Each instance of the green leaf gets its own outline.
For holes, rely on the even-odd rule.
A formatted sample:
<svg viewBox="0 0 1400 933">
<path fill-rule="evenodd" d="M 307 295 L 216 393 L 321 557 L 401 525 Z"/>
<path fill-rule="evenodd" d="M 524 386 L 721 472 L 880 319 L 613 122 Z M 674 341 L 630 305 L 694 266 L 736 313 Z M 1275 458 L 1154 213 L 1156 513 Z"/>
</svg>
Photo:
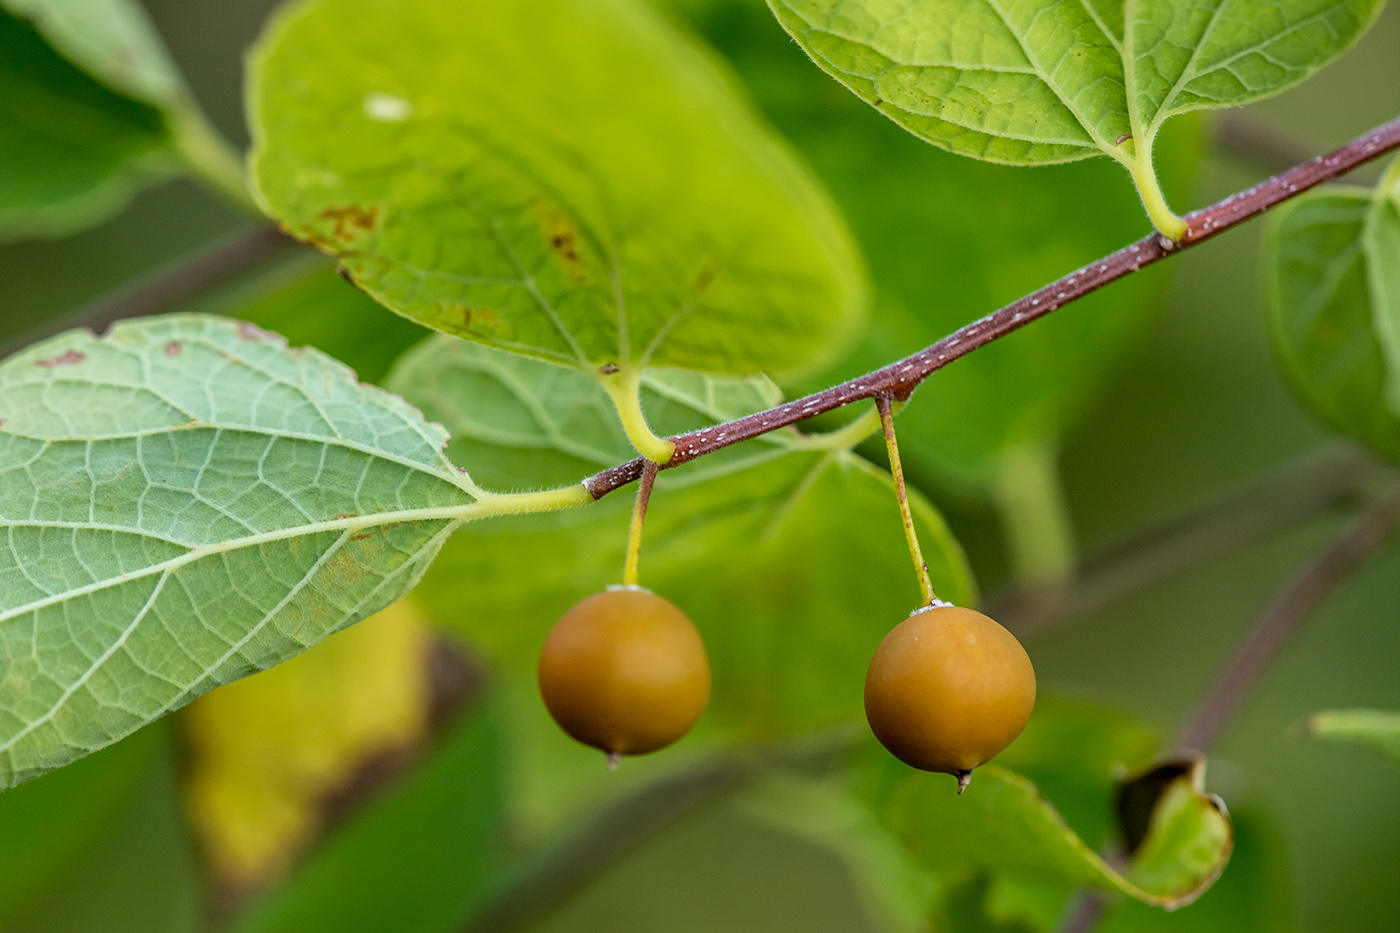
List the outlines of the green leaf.
<svg viewBox="0 0 1400 933">
<path fill-rule="evenodd" d="M 0 176 L 0 239 L 36 236 L 59 236 L 91 225 L 119 211 L 139 188 L 171 173 L 175 168 L 168 129 L 159 109 L 117 92 L 64 59 L 31 22 L 9 11 L 18 8 L 11 0 L 0 7 Z"/>
<path fill-rule="evenodd" d="M 789 371 L 812 366 L 848 337 L 864 301 L 860 265 L 849 237 L 822 192 L 737 94 L 732 82 L 712 61 L 637 0 L 523 0 L 507 3 L 407 0 L 389 7 L 375 0 L 309 0 L 292 5 L 276 19 L 253 54 L 250 111 L 256 146 L 252 164 L 261 203 L 292 232 L 331 253 L 362 288 L 394 310 L 445 332 L 588 371 L 666 365 L 721 372 Z"/>
<path fill-rule="evenodd" d="M 817 390 L 838 379 L 857 376 L 936 341 L 961 326 L 1142 235 L 1143 219 L 1138 199 L 1117 166 L 1100 159 L 1025 171 L 957 157 L 924 144 L 850 95 L 838 93 L 760 5 L 741 0 L 708 0 L 695 24 L 731 60 L 770 118 L 810 161 L 830 189 L 868 256 L 878 295 L 871 330 L 836 371 L 800 385 L 803 391 Z M 947 367 L 922 385 L 899 417 L 901 447 L 909 466 L 977 492 L 999 474 L 1007 451 L 1041 444 L 1052 446 L 1081 420 L 1149 325 L 1169 272 L 1163 265 L 1129 277 Z M 1188 190 L 1201 147 L 1195 118 L 1175 122 L 1160 139 L 1162 177 L 1169 193 Z"/>
<path fill-rule="evenodd" d="M 1400 417 L 1386 403 L 1387 374 L 1385 353 L 1379 338 L 1365 239 L 1367 220 L 1375 212 L 1373 193 L 1364 189 L 1333 187 L 1307 194 L 1275 210 L 1265 234 L 1263 260 L 1268 308 L 1277 352 L 1298 393 L 1334 427 L 1356 437 L 1386 457 L 1400 459 Z"/>
<path fill-rule="evenodd" d="M 200 933 L 207 918 L 203 881 L 179 809 L 177 762 L 170 741 L 160 741 L 154 767 L 145 768 L 133 798 L 108 828 L 84 851 L 79 863 L 63 876 L 48 897 L 30 907 L 5 928 L 5 933 L 90 933 L 94 931 L 139 931 L 143 933 Z"/>
<path fill-rule="evenodd" d="M 1311 734 L 1324 738 L 1355 743 L 1369 747 L 1400 763 L 1400 713 L 1366 710 L 1336 710 L 1316 714 L 1308 720 L 1307 729 Z"/>
<path fill-rule="evenodd" d="M 128 97 L 165 109 L 177 109 L 188 105 L 188 91 L 178 70 L 141 5 L 133 0 L 0 0 L 0 4 L 16 15 L 28 19 L 65 58 L 110 88 Z"/>
<path fill-rule="evenodd" d="M 1376 332 L 1387 365 L 1386 402 L 1392 414 L 1400 416 L 1400 159 L 1396 159 L 1378 187 L 1362 234 L 1362 249 L 1366 258 L 1373 318 Z"/>
<path fill-rule="evenodd" d="M 483 900 L 509 867 L 503 830 L 499 762 L 499 737 L 490 708 L 464 715 L 422 766 L 404 783 L 343 826 L 294 878 L 251 912 L 236 928 L 239 933 L 297 933 L 321 929 L 350 933 L 387 930 L 432 933 L 448 929 Z"/>
<path fill-rule="evenodd" d="M 1168 913 L 1129 899 L 1101 925 L 1102 933 L 1183 933 L 1187 931 L 1226 931 L 1230 933 L 1293 933 L 1298 930 L 1294 902 L 1295 887 L 1288 868 L 1289 852 L 1279 830 L 1260 812 L 1247 811 L 1231 814 L 1235 840 L 1228 867 L 1215 884 L 1191 905 L 1188 913 Z"/>
<path fill-rule="evenodd" d="M 163 140 L 178 152 L 184 164 L 173 163 L 169 170 L 188 167 L 196 170 L 214 187 L 240 207 L 251 208 L 240 157 L 207 121 L 142 6 L 135 0 L 0 0 L 0 6 L 28 21 L 67 62 L 106 88 L 132 101 L 148 105 L 161 115 Z M 73 138 L 87 143 L 89 137 L 77 135 L 65 122 L 55 120 L 67 132 L 58 137 L 70 146 Z M 41 114 L 26 114 L 31 120 Z"/>
<path fill-rule="evenodd" d="M 768 0 L 777 17 L 815 62 L 865 101 L 920 138 L 961 155 L 1014 165 L 1047 164 L 1107 153 L 1128 168 L 1157 227 L 1176 239 L 1185 229 L 1166 207 L 1151 166 L 1153 144 L 1164 120 L 1183 112 L 1240 105 L 1273 94 L 1306 78 L 1354 43 L 1378 15 L 1384 0 L 1297 0 L 1284 4 L 1255 0 L 1161 0 L 1149 3 L 976 0 Z"/>
<path fill-rule="evenodd" d="M 259 271 L 232 287 L 206 297 L 186 310 L 238 318 L 284 336 L 292 346 L 312 346 L 351 367 L 362 382 L 381 383 L 396 359 L 423 338 L 427 332 L 410 320 L 394 314 L 339 277 L 327 259 L 312 253 L 303 253 Z"/>
<path fill-rule="evenodd" d="M 846 449 L 864 433 L 806 438 L 784 430 L 660 474 L 648 512 L 641 581 L 687 611 L 707 641 L 715 684 L 709 710 L 714 722 L 770 731 L 804 728 L 860 716 L 864 669 L 879 640 L 919 602 L 889 476 Z M 614 464 L 627 445 L 602 389 L 582 373 L 443 338 L 404 358 L 387 384 L 446 425 L 464 451 L 448 448 L 480 478 L 516 476 L 516 482 L 553 481 Z M 458 533 L 417 595 L 507 666 L 532 677 L 538 651 L 548 628 L 571 603 L 620 579 L 631 497 L 618 493 L 584 512 L 534 516 L 494 523 L 489 534 Z M 691 373 L 658 371 L 646 374 L 648 419 L 668 433 L 722 420 L 775 400 L 767 380 L 732 380 Z M 971 582 L 961 553 L 936 510 L 916 496 L 914 512 L 934 582 L 943 598 L 965 604 L 972 600 Z"/>
<path fill-rule="evenodd" d="M 741 790 L 737 802 L 745 814 L 829 850 L 844 862 L 860 894 L 868 916 L 877 922 L 874 928 L 892 933 L 923 933 L 927 928 L 928 904 L 933 895 L 933 881 L 912 863 L 902 845 L 850 789 L 848 772 L 818 777 L 791 771 L 771 771 Z"/>
<path fill-rule="evenodd" d="M 1029 781 L 994 764 L 978 769 L 965 796 L 956 796 L 948 779 L 922 773 L 909 776 L 896 801 L 895 821 L 916 854 L 936 873 L 955 873 L 983 866 L 1018 881 L 1069 889 L 1086 886 L 1120 891 L 1153 906 L 1174 908 L 1191 902 L 1209 887 L 1229 860 L 1233 832 L 1221 802 L 1202 793 L 1203 765 L 1199 765 L 1170 784 L 1158 800 L 1145 841 L 1122 872 L 1111 867 L 1076 835 Z"/>
<path fill-rule="evenodd" d="M 142 778 L 149 772 L 155 754 L 167 737 L 162 729 L 142 730 L 130 738 L 48 777 L 0 795 L 0 879 L 0 930 L 18 910 L 51 891 L 66 868 L 71 870 L 110 827 L 123 807 L 130 804 Z"/>
<path fill-rule="evenodd" d="M 312 350 L 295 350 L 251 325 L 209 317 L 177 316 L 123 322 L 104 337 L 71 331 L 0 363 L 0 525 L 6 534 L 0 567 L 0 786 L 6 788 L 107 744 L 214 687 L 277 663 L 388 604 L 412 586 L 457 522 L 477 517 L 585 501 L 581 488 L 515 497 L 487 496 L 440 453 L 447 436 L 398 398 L 355 382 L 348 369 Z"/>
<path fill-rule="evenodd" d="M 452 438 L 446 451 L 454 461 L 467 467 L 483 487 L 501 489 L 560 485 L 580 481 L 592 473 L 632 459 L 635 455 L 606 392 L 591 378 L 576 371 L 445 336 L 424 341 L 398 361 L 385 384 L 420 407 L 428 418 L 446 425 Z M 718 377 L 686 370 L 652 370 L 642 376 L 642 404 L 649 420 L 671 434 L 697 429 L 781 403 L 781 393 L 766 377 Z M 736 455 L 732 448 L 705 457 L 710 469 Z M 760 445 L 782 444 L 795 436 L 788 432 L 759 440 Z"/>
</svg>

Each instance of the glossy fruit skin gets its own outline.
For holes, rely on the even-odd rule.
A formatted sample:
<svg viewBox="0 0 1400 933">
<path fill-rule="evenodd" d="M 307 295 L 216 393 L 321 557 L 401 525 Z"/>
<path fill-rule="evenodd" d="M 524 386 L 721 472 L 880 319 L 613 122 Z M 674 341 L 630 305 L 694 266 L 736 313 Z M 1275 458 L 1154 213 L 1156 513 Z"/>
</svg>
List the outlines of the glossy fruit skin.
<svg viewBox="0 0 1400 933">
<path fill-rule="evenodd" d="M 615 588 L 587 597 L 565 612 L 547 636 L 540 658 L 537 677 L 544 703 L 559 726 L 574 739 L 611 754 L 645 754 L 677 742 L 693 726 L 706 705 L 710 688 L 710 671 L 704 645 L 693 624 L 674 604 L 643 588 Z"/>
<path fill-rule="evenodd" d="M 894 756 L 917 769 L 963 775 L 994 757 L 1021 733 L 1033 710 L 1036 693 L 1035 673 L 1027 654 L 1013 635 L 989 617 L 970 609 L 938 605 L 915 613 L 895 627 L 880 644 L 870 665 L 865 686 L 865 712 L 873 733 Z"/>
</svg>

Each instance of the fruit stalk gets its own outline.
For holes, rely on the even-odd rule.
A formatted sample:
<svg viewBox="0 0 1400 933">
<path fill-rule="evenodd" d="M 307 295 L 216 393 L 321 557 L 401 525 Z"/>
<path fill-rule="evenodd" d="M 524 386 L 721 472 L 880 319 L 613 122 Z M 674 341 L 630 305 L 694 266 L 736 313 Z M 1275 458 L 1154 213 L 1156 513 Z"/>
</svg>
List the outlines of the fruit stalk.
<svg viewBox="0 0 1400 933">
<path fill-rule="evenodd" d="M 631 520 L 627 550 L 624 566 L 623 583 L 627 586 L 639 586 L 639 565 L 643 526 L 648 505 L 658 467 L 656 461 L 647 461 L 644 467 Z"/>
<path fill-rule="evenodd" d="M 921 605 L 932 605 L 939 601 L 931 582 L 928 567 L 922 555 L 910 507 L 893 424 L 891 395 L 877 396 L 875 401 L 882 425 L 890 467 L 909 551 L 914 564 L 920 590 Z"/>
</svg>

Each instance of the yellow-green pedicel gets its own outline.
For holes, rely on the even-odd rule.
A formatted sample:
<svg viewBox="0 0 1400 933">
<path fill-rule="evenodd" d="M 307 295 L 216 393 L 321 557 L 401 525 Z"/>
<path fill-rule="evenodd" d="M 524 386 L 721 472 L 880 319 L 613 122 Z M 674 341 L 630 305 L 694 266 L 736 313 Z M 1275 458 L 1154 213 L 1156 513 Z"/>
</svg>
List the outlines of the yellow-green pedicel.
<svg viewBox="0 0 1400 933">
<path fill-rule="evenodd" d="M 695 723 L 707 703 L 710 686 L 710 672 L 704 645 L 692 623 L 674 604 L 640 587 L 623 587 L 598 593 L 569 608 L 549 633 L 540 656 L 538 679 L 544 703 L 560 727 L 574 739 L 613 755 L 650 753 L 678 741 Z"/>
<path fill-rule="evenodd" d="M 990 760 L 1020 735 L 1033 710 L 1036 693 L 1035 673 L 1027 654 L 1013 635 L 989 617 L 970 609 L 941 604 L 918 611 L 894 628 L 879 645 L 868 671 L 865 688 L 865 711 L 873 733 L 892 754 L 915 768 L 958 775 L 965 786 L 965 774 Z"/>
</svg>

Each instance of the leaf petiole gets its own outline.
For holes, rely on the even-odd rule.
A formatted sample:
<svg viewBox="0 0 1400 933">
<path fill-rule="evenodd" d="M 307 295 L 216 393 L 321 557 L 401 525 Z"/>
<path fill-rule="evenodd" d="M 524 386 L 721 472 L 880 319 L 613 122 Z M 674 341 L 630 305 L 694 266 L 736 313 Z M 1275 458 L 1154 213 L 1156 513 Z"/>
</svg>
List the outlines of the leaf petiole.
<svg viewBox="0 0 1400 933">
<path fill-rule="evenodd" d="M 674 442 L 658 436 L 648 426 L 640 404 L 640 370 L 625 369 L 599 377 L 599 382 L 608 394 L 619 416 L 623 428 L 630 442 L 647 460 L 663 465 L 669 462 L 675 451 Z"/>
<path fill-rule="evenodd" d="M 1164 236 L 1178 243 L 1186 234 L 1188 226 L 1184 219 L 1171 210 L 1160 187 L 1159 181 L 1151 163 L 1151 148 L 1149 144 L 1139 148 L 1137 157 L 1126 160 L 1119 159 L 1127 167 L 1147 213 L 1155 228 Z"/>
</svg>

